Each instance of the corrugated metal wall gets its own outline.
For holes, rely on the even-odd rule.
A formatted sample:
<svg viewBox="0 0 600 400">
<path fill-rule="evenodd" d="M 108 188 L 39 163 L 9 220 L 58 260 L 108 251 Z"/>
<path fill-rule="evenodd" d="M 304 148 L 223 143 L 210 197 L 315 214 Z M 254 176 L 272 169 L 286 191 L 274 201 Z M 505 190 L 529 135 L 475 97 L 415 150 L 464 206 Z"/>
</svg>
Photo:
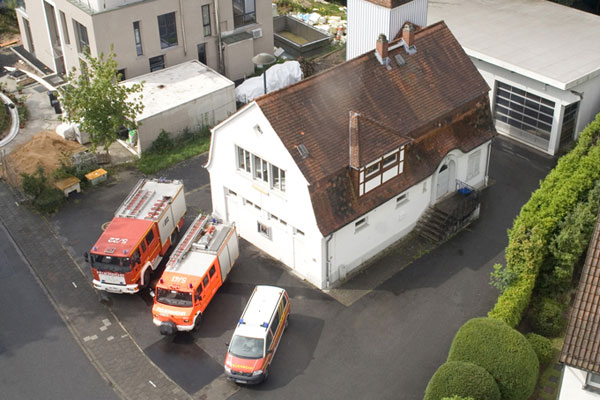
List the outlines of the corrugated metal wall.
<svg viewBox="0 0 600 400">
<path fill-rule="evenodd" d="M 347 7 L 348 29 L 346 51 L 346 60 L 351 59 L 374 49 L 379 34 L 384 33 L 390 41 L 400 30 L 405 21 L 409 21 L 425 27 L 427 20 L 427 10 L 428 0 L 416 0 L 398 7 L 391 9 L 376 5 L 365 0 L 348 0 Z"/>
</svg>

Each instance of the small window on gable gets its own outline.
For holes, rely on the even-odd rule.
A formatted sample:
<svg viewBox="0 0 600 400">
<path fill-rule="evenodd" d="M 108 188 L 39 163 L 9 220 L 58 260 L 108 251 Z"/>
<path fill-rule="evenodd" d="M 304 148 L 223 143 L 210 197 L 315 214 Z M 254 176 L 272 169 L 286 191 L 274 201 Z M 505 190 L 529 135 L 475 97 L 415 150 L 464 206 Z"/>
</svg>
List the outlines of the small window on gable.
<svg viewBox="0 0 600 400">
<path fill-rule="evenodd" d="M 367 178 L 375 174 L 379 171 L 380 167 L 379 162 L 378 162 L 371 164 L 372 165 L 366 167 L 365 172 L 365 177 L 367 177 Z"/>
<path fill-rule="evenodd" d="M 588 372 L 587 375 L 586 382 L 586 386 L 591 387 L 597 389 L 595 390 L 600 389 L 600 375 L 595 373 Z"/>
<path fill-rule="evenodd" d="M 408 200 L 408 194 L 406 193 L 404 193 L 402 194 L 396 198 L 396 206 L 399 206 L 406 203 Z"/>
<path fill-rule="evenodd" d="M 271 233 L 271 228 L 260 222 L 257 222 L 257 228 L 258 232 L 269 239 L 271 239 L 272 238 Z"/>
<path fill-rule="evenodd" d="M 397 162 L 398 158 L 398 153 L 394 153 L 394 154 L 389 155 L 383 159 L 382 166 L 383 164 L 383 168 L 385 168 Z"/>
<path fill-rule="evenodd" d="M 479 175 L 480 171 L 481 150 L 478 150 L 469 155 L 468 159 L 467 172 L 467 180 L 474 178 Z"/>
<path fill-rule="evenodd" d="M 263 132 L 259 124 L 256 124 L 254 127 L 255 132 L 259 134 L 262 134 Z"/>
<path fill-rule="evenodd" d="M 356 232 L 363 228 L 367 226 L 367 221 L 368 221 L 367 217 L 364 217 L 355 222 L 355 232 Z"/>
</svg>

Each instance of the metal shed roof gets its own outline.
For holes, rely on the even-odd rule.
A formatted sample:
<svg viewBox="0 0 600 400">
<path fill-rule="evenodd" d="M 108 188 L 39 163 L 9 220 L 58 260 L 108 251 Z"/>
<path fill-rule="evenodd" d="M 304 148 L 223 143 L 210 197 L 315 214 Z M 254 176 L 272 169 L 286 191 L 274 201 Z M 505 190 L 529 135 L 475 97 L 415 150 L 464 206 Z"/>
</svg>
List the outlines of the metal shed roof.
<svg viewBox="0 0 600 400">
<path fill-rule="evenodd" d="M 543 0 L 505 0 L 501 1 L 479 0 L 446 0 L 442 2 L 429 2 L 428 25 L 443 19 L 465 50 L 468 55 L 564 90 L 570 89 L 600 74 L 600 17 L 595 15 Z"/>
</svg>

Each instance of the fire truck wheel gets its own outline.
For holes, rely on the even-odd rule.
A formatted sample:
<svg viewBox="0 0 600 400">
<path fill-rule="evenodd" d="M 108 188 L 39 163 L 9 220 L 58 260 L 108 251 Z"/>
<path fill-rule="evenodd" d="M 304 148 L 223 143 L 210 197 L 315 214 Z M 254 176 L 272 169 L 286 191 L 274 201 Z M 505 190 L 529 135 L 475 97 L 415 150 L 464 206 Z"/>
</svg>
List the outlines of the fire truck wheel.
<svg viewBox="0 0 600 400">
<path fill-rule="evenodd" d="M 174 245 L 176 244 L 178 239 L 179 233 L 178 229 L 176 227 L 172 233 L 170 239 L 172 245 Z"/>
<path fill-rule="evenodd" d="M 263 382 L 267 381 L 269 374 L 269 368 L 268 365 L 265 369 L 263 376 L 263 378 L 262 382 Z"/>
<path fill-rule="evenodd" d="M 197 330 L 201 324 L 202 320 L 202 313 L 198 314 L 196 318 L 195 318 L 193 330 Z"/>
<path fill-rule="evenodd" d="M 145 289 L 149 287 L 151 278 L 151 273 L 150 268 L 147 268 L 144 273 L 143 276 L 143 284 L 140 286 Z"/>
<path fill-rule="evenodd" d="M 284 332 L 287 328 L 289 323 L 289 314 L 287 318 L 286 316 L 285 326 L 284 327 Z"/>
</svg>

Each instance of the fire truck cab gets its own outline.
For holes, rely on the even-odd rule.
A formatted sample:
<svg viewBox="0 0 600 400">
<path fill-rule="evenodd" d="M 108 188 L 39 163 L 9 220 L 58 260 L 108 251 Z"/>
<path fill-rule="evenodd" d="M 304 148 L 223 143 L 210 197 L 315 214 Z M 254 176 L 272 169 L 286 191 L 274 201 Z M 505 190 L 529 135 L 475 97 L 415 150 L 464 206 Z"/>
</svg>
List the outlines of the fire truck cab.
<svg viewBox="0 0 600 400">
<path fill-rule="evenodd" d="M 97 289 L 115 293 L 135 293 L 150 283 L 151 272 L 157 268 L 164 255 L 177 237 L 179 231 L 183 225 L 186 206 L 182 182 L 151 179 L 141 179 L 116 212 L 114 217 L 90 251 L 83 256 L 91 265 L 93 277 L 93 286 Z"/>
<path fill-rule="evenodd" d="M 162 275 L 156 286 L 153 309 L 153 321 L 160 329 L 161 334 L 170 335 L 180 331 L 189 331 L 197 327 L 205 310 L 217 291 L 226 279 L 231 269 L 239 256 L 239 246 L 237 233 L 234 225 L 225 224 L 207 216 L 199 215 L 182 238 L 179 244 L 172 254 Z"/>
</svg>

